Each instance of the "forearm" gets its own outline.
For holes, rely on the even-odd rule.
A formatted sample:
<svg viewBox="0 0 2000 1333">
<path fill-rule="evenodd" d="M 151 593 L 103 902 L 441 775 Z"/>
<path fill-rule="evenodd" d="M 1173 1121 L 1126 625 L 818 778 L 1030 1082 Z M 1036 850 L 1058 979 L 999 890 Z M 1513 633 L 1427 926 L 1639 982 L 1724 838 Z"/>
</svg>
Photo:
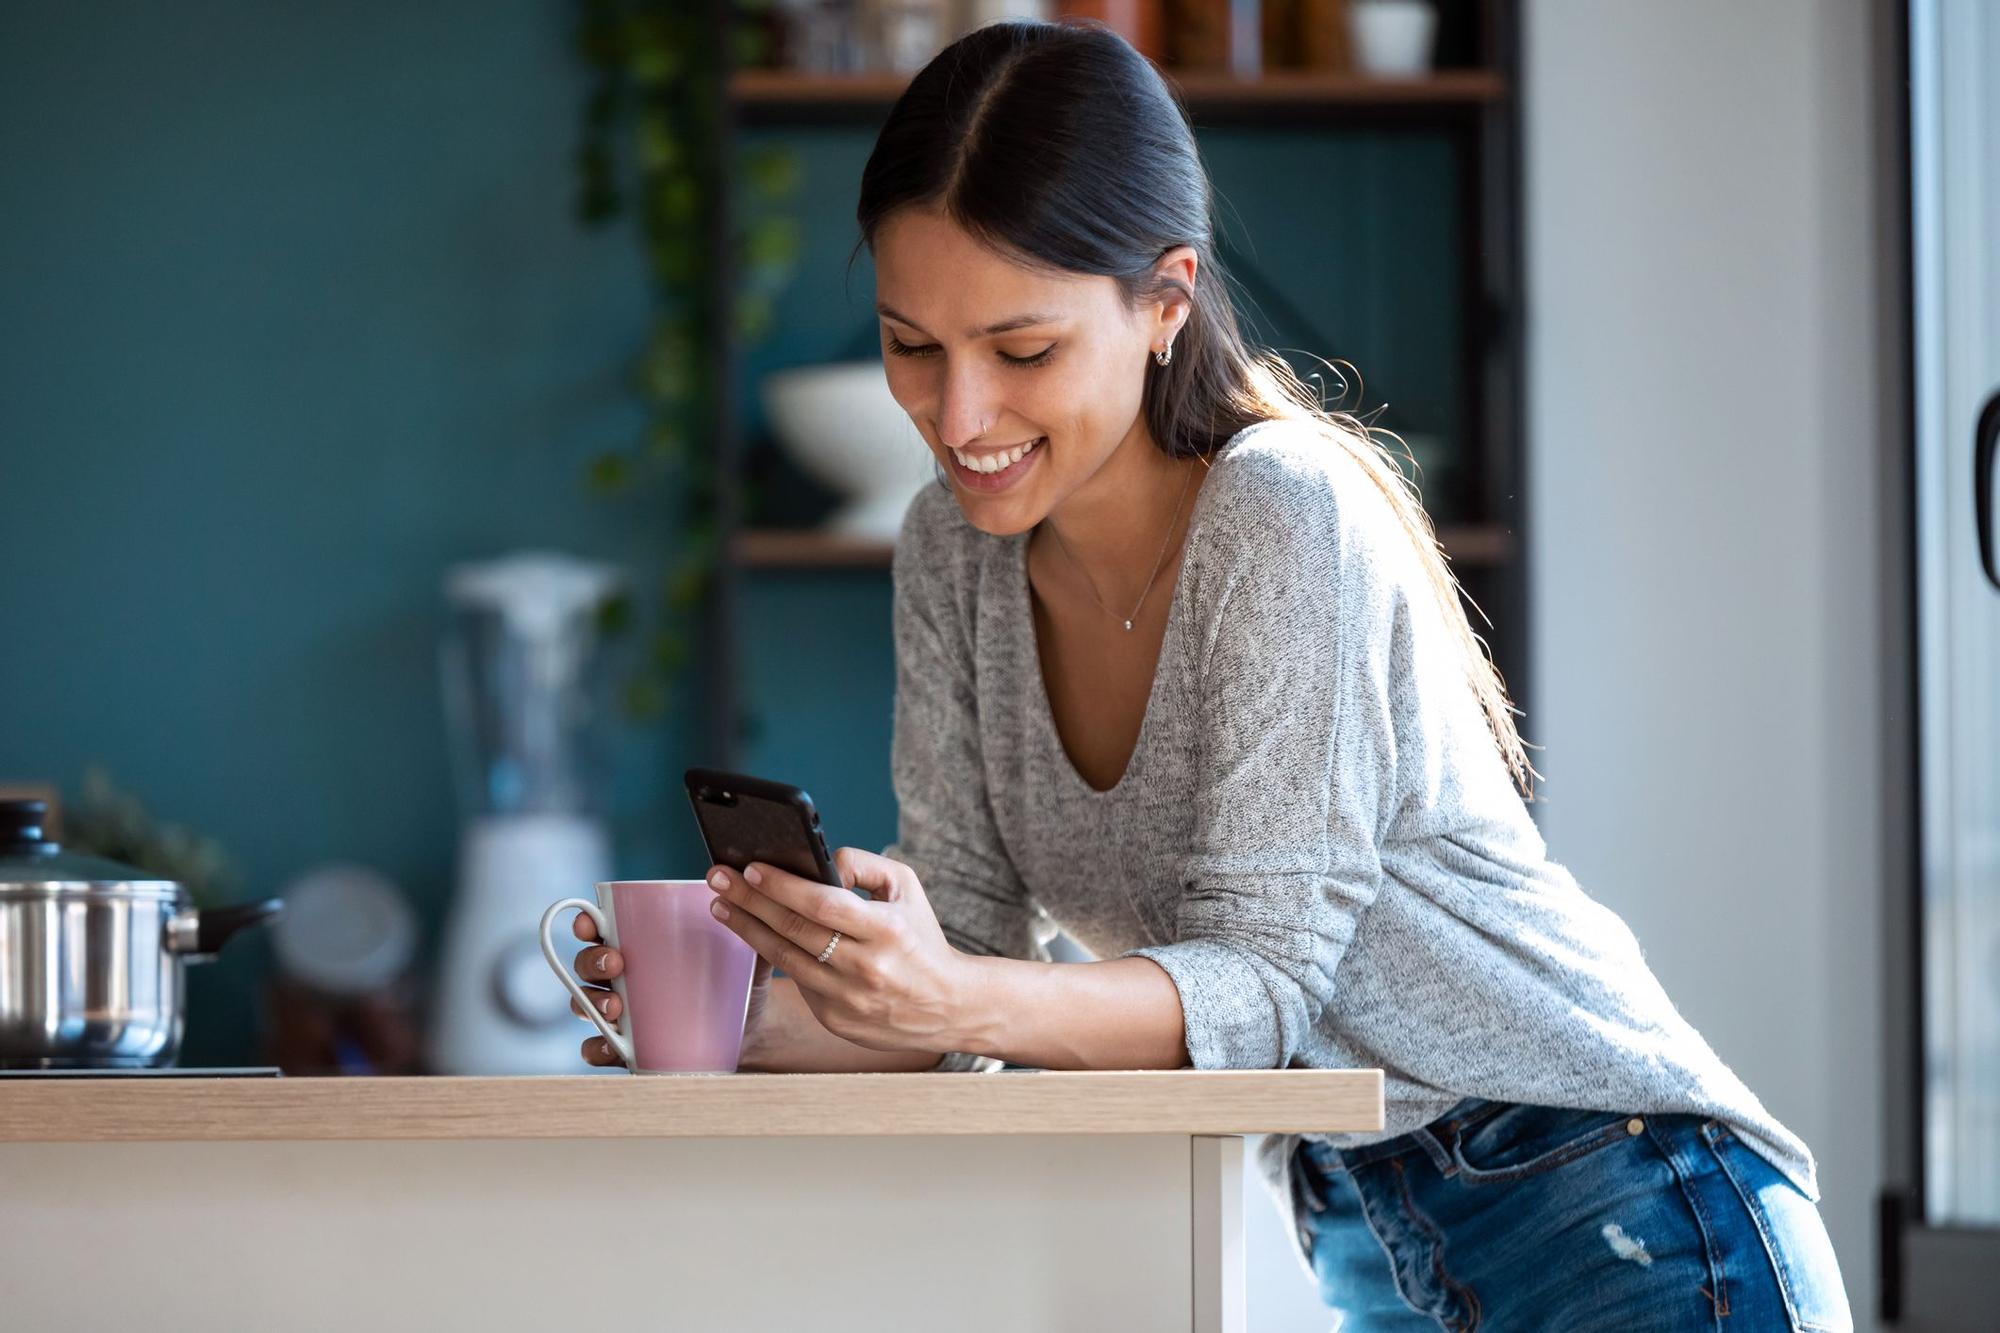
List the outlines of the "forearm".
<svg viewBox="0 0 2000 1333">
<path fill-rule="evenodd" d="M 1189 1064 L 1184 1039 L 1184 1017 L 1178 990 L 1165 970 L 1147 958 L 1135 957 L 1084 963 L 1042 963 L 978 956 L 970 960 L 973 983 L 967 989 L 960 1050 L 1045 1069 L 1177 1069 Z"/>
<path fill-rule="evenodd" d="M 747 1035 L 738 1068 L 746 1072 L 908 1072 L 928 1070 L 937 1064 L 942 1053 L 875 1050 L 852 1043 L 826 1030 L 807 1005 L 795 981 L 788 977 L 771 978 L 766 1002 L 754 1028 Z"/>
</svg>

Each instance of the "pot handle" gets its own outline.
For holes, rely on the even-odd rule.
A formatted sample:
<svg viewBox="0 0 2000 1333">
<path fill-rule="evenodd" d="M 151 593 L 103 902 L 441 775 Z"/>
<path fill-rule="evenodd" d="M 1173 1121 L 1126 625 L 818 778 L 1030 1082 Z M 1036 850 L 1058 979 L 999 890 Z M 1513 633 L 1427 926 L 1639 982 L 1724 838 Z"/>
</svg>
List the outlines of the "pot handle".
<svg viewBox="0 0 2000 1333">
<path fill-rule="evenodd" d="M 285 906 L 282 899 L 273 898 L 257 902 L 181 912 L 169 919 L 165 945 L 169 952 L 180 955 L 187 961 L 206 961 L 212 959 L 229 939 L 243 929 L 265 922 L 282 914 Z"/>
</svg>

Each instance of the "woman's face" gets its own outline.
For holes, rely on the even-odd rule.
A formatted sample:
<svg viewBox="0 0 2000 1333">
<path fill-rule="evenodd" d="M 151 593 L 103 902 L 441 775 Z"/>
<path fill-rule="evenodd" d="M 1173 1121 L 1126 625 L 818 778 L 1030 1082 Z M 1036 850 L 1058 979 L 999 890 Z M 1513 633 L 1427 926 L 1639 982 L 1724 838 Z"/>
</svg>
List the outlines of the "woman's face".
<svg viewBox="0 0 2000 1333">
<path fill-rule="evenodd" d="M 1139 418 L 1147 357 L 1178 328 L 1186 303 L 1128 310 L 1112 278 L 1058 274 L 1026 268 L 995 253 L 936 212 L 904 208 L 878 228 L 873 249 L 884 361 L 889 388 L 945 469 L 962 510 L 980 530 L 1001 536 L 1030 529 L 1092 478 L 1129 439 L 1151 450 Z M 1187 251 L 1185 280 L 1192 284 L 1192 251 Z"/>
</svg>

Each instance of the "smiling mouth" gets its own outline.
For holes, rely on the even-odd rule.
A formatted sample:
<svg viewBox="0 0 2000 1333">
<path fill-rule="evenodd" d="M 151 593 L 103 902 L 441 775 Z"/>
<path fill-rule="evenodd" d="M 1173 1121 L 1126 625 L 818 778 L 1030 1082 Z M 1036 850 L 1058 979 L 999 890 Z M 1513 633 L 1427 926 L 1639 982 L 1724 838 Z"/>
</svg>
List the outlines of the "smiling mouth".
<svg viewBox="0 0 2000 1333">
<path fill-rule="evenodd" d="M 1039 437 L 1034 440 L 1009 449 L 974 455 L 953 449 L 951 453 L 960 466 L 971 472 L 986 474 L 998 473 L 1018 462 L 1046 442 L 1046 437 Z"/>
</svg>

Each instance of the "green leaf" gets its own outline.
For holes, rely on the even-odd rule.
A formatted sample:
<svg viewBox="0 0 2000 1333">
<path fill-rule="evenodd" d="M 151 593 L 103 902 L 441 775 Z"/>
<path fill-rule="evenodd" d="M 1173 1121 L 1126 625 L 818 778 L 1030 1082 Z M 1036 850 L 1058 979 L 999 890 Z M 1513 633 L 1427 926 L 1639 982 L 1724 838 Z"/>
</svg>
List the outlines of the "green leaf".
<svg viewBox="0 0 2000 1333">
<path fill-rule="evenodd" d="M 686 560 L 667 582 L 667 603 L 676 612 L 684 612 L 699 604 L 705 595 L 711 580 L 712 570 L 706 560 Z"/>
<path fill-rule="evenodd" d="M 613 496 L 621 494 L 628 488 L 632 479 L 630 460 L 622 454 L 606 452 L 592 459 L 586 468 L 586 482 L 594 492 L 604 496 Z"/>
<path fill-rule="evenodd" d="M 745 181 L 758 193 L 773 198 L 787 196 L 798 188 L 801 176 L 799 155 L 790 149 L 779 147 L 764 147 L 749 152 L 745 157 L 741 169 Z"/>
<path fill-rule="evenodd" d="M 740 295 L 735 305 L 736 327 L 738 336 L 746 340 L 760 339 L 771 327 L 774 319 L 774 307 L 770 298 L 759 293 L 745 293 Z"/>
<path fill-rule="evenodd" d="M 598 608 L 596 623 L 598 633 L 607 639 L 621 637 L 630 631 L 635 621 L 634 602 L 629 592 L 620 591 L 607 598 Z"/>
<path fill-rule="evenodd" d="M 650 656 L 652 664 L 665 675 L 670 676 L 686 663 L 689 650 L 686 640 L 679 632 L 671 629 L 661 629 L 654 634 L 651 644 Z"/>
<path fill-rule="evenodd" d="M 638 149 L 638 161 L 643 169 L 658 172 L 672 170 L 684 160 L 683 143 L 666 117 L 650 114 L 639 119 L 636 126 Z"/>
<path fill-rule="evenodd" d="M 698 362 L 693 341 L 680 318 L 662 318 L 658 323 L 643 355 L 638 370 L 640 388 L 656 402 L 676 404 L 692 394 Z"/>
<path fill-rule="evenodd" d="M 676 461 L 682 456 L 686 443 L 685 433 L 678 424 L 668 421 L 658 421 L 647 429 L 645 446 L 648 456 L 659 462 L 668 463 Z"/>
<path fill-rule="evenodd" d="M 655 273 L 670 288 L 683 288 L 689 286 L 701 269 L 700 258 L 702 251 L 699 247 L 684 237 L 675 237 L 652 246 L 650 252 Z"/>
<path fill-rule="evenodd" d="M 683 227 L 694 221 L 700 214 L 701 189 L 698 182 L 687 175 L 669 175 L 658 178 L 651 191 L 657 216 L 673 227 Z"/>
<path fill-rule="evenodd" d="M 665 712 L 668 694 L 666 682 L 657 674 L 636 675 L 626 682 L 623 693 L 626 712 L 635 720 L 645 722 L 656 720 Z"/>
<path fill-rule="evenodd" d="M 788 217 L 773 217 L 759 220 L 748 227 L 743 242 L 743 255 L 746 263 L 753 267 L 787 269 L 795 262 L 801 250 L 801 230 L 796 219 Z"/>
</svg>

